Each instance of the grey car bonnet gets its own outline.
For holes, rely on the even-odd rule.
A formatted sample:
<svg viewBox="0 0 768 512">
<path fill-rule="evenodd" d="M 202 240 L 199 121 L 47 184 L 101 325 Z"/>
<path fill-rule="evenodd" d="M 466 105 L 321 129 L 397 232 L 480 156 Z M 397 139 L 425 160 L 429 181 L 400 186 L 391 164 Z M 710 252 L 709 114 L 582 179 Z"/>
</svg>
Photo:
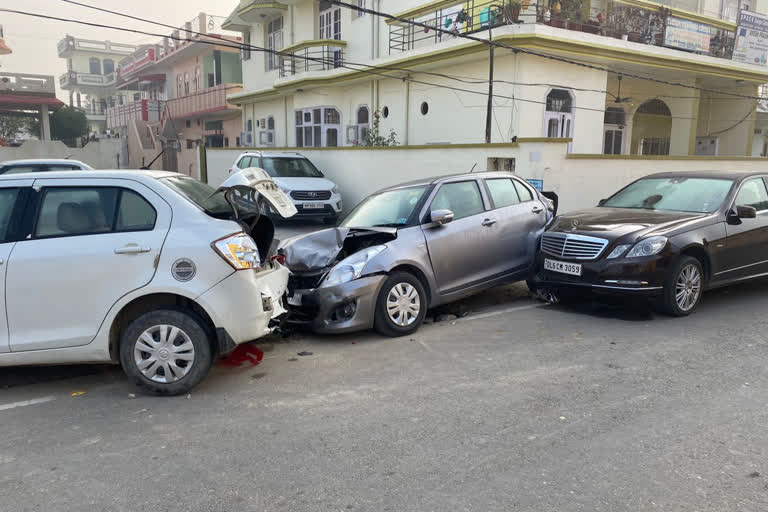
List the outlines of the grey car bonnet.
<svg viewBox="0 0 768 512">
<path fill-rule="evenodd" d="M 344 243 L 348 236 L 353 236 L 357 234 L 374 233 L 381 233 L 390 234 L 395 239 L 397 228 L 385 227 L 355 228 L 338 227 L 323 230 L 286 239 L 280 246 L 279 251 L 286 256 L 286 266 L 293 272 L 303 272 L 327 267 L 332 264 L 344 246 Z"/>
</svg>

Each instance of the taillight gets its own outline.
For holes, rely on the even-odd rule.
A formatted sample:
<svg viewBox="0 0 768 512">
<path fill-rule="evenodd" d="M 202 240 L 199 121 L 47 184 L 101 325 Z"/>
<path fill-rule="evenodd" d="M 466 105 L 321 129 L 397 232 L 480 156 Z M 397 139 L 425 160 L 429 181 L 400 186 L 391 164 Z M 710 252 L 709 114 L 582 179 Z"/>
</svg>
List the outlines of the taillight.
<svg viewBox="0 0 768 512">
<path fill-rule="evenodd" d="M 282 265 L 286 265 L 286 256 L 283 254 L 276 254 L 271 257 L 271 260 L 276 262 Z"/>
<path fill-rule="evenodd" d="M 218 240 L 212 243 L 213 249 L 231 265 L 236 270 L 259 269 L 261 265 L 258 249 L 253 239 L 246 234 L 241 232 L 226 237 Z"/>
</svg>

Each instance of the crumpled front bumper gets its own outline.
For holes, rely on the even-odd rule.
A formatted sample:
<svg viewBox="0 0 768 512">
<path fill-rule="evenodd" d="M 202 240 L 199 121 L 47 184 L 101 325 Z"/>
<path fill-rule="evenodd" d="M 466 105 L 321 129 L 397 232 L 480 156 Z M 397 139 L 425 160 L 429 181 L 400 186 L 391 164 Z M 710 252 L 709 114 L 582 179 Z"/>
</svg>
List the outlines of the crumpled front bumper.
<svg viewBox="0 0 768 512">
<path fill-rule="evenodd" d="M 318 333 L 334 333 L 349 332 L 369 329 L 373 327 L 377 297 L 387 275 L 373 275 L 359 278 L 336 286 L 291 290 L 288 300 L 290 314 L 288 318 L 288 324 L 307 326 Z"/>
<path fill-rule="evenodd" d="M 284 303 L 290 273 L 287 268 L 275 262 L 268 262 L 269 267 L 259 271 L 236 271 L 196 299 L 211 317 L 217 329 L 225 329 L 234 343 L 239 344 L 254 340 L 271 333 L 276 325 L 274 321 L 287 313 Z"/>
</svg>

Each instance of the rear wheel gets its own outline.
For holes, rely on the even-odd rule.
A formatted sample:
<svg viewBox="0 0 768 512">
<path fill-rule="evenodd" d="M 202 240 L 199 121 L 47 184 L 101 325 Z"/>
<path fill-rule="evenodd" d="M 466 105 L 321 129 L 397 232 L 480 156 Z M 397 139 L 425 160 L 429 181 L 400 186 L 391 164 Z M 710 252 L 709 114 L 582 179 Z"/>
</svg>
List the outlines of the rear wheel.
<svg viewBox="0 0 768 512">
<path fill-rule="evenodd" d="M 416 331 L 424 319 L 428 305 L 428 301 L 424 287 L 417 277 L 407 272 L 396 272 L 389 276 L 380 290 L 376 303 L 374 323 L 375 330 L 383 335 L 393 337 L 408 335 Z"/>
<path fill-rule="evenodd" d="M 682 256 L 666 278 L 662 299 L 663 310 L 673 316 L 686 316 L 692 313 L 698 305 L 702 296 L 704 276 L 702 266 L 698 259 L 688 256 Z"/>
<path fill-rule="evenodd" d="M 145 314 L 134 320 L 122 334 L 120 348 L 120 359 L 124 371 L 135 384 L 146 392 L 157 395 L 177 395 L 187 392 L 203 380 L 211 367 L 213 354 L 209 336 L 196 317 L 186 312 L 173 310 L 158 310 Z"/>
</svg>

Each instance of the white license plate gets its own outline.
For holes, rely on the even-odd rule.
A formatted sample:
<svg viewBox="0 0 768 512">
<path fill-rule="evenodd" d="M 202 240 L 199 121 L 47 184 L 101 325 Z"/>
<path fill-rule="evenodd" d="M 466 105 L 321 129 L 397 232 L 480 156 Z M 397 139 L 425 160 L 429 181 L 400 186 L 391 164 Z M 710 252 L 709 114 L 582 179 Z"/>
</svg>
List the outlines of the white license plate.
<svg viewBox="0 0 768 512">
<path fill-rule="evenodd" d="M 581 276 L 582 270 L 581 264 L 565 262 L 556 260 L 546 259 L 544 261 L 544 266 L 545 270 L 572 275 Z"/>
<path fill-rule="evenodd" d="M 302 205 L 304 209 L 324 209 L 325 206 L 324 203 L 303 203 L 303 205 Z"/>
<path fill-rule="evenodd" d="M 298 293 L 294 293 L 293 295 L 288 297 L 287 301 L 289 305 L 297 306 L 301 306 L 302 304 L 302 295 Z"/>
</svg>

